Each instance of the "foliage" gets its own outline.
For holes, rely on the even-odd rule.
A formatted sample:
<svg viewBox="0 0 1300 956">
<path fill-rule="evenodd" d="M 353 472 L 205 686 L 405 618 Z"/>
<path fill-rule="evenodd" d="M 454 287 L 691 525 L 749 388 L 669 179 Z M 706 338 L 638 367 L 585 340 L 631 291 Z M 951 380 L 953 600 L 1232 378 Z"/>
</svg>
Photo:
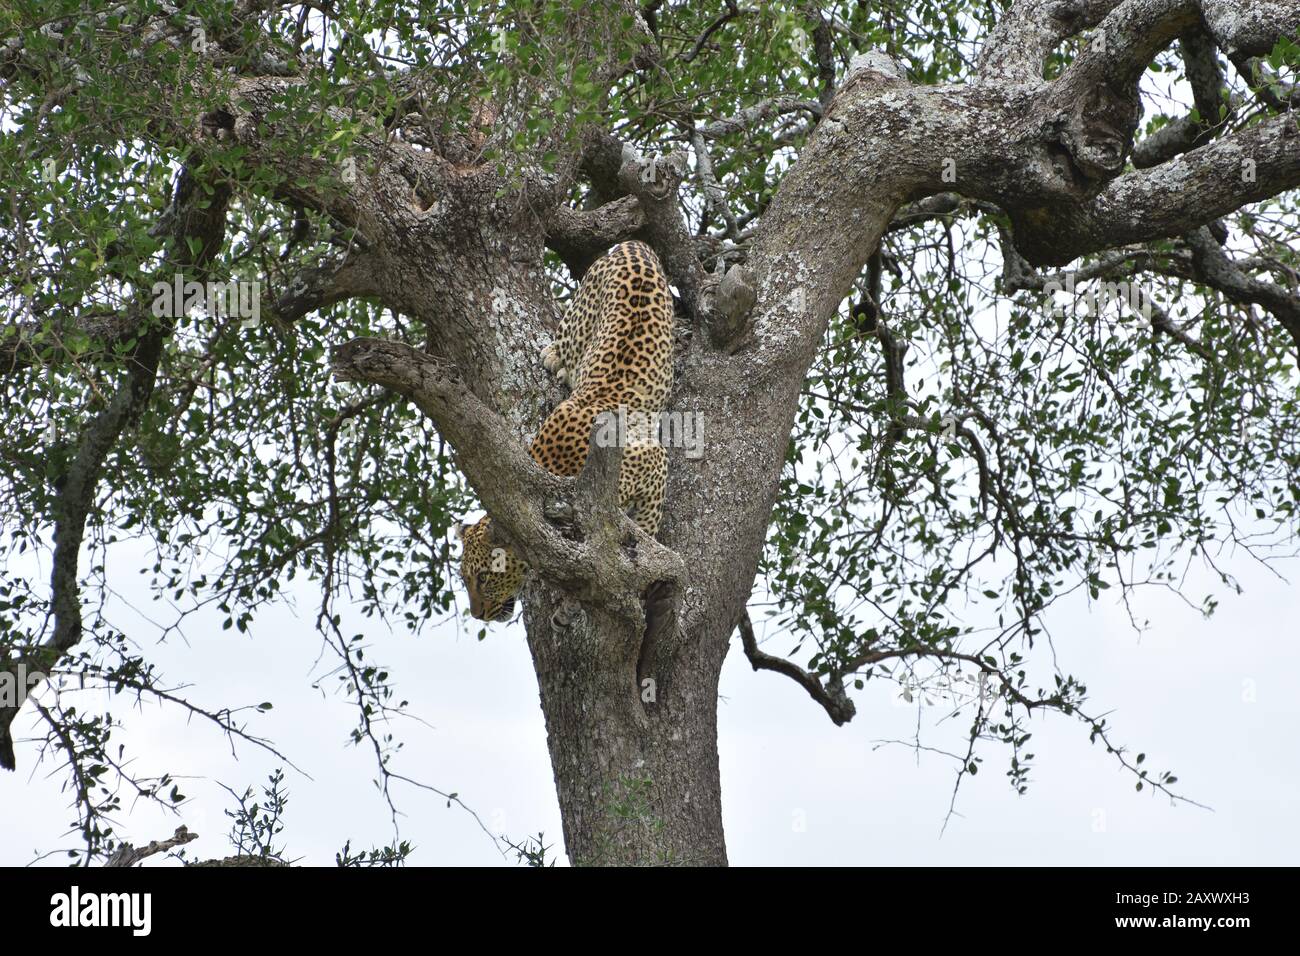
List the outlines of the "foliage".
<svg viewBox="0 0 1300 956">
<path fill-rule="evenodd" d="M 350 840 L 336 856 L 336 863 L 338 867 L 359 868 L 390 868 L 403 866 L 414 849 L 407 841 L 401 841 L 379 848 L 373 848 L 353 854 L 350 849 Z"/>
<path fill-rule="evenodd" d="M 284 830 L 283 816 L 289 795 L 282 789 L 284 774 L 282 769 L 277 769 L 268 777 L 268 784 L 263 787 L 261 800 L 255 800 L 251 786 L 241 794 L 226 788 L 236 803 L 235 810 L 224 810 L 225 815 L 233 821 L 230 832 L 230 842 L 240 856 L 250 856 L 280 860 L 285 847 L 274 845 L 275 838 Z"/>
</svg>

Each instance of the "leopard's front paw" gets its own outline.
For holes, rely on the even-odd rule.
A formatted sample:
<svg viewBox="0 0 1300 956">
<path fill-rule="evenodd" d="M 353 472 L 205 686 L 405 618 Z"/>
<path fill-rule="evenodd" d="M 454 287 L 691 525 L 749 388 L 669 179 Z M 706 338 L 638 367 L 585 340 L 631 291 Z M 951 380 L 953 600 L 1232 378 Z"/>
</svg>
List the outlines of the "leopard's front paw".
<svg viewBox="0 0 1300 956">
<path fill-rule="evenodd" d="M 560 360 L 556 343 L 551 343 L 542 351 L 542 357 L 544 366 L 548 372 L 559 375 L 561 371 L 559 367 Z"/>
</svg>

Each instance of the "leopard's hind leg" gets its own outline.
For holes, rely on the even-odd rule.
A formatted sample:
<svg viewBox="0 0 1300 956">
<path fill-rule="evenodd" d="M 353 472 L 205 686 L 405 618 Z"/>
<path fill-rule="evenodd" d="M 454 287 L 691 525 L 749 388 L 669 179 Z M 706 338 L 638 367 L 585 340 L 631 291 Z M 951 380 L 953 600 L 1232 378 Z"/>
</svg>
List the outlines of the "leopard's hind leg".
<svg viewBox="0 0 1300 956">
<path fill-rule="evenodd" d="M 585 353 L 596 341 L 605 291 L 605 279 L 610 267 L 604 259 L 587 270 L 567 308 L 557 338 L 542 351 L 544 367 L 575 391 L 581 386 L 581 371 Z"/>
<path fill-rule="evenodd" d="M 644 531 L 651 537 L 655 536 L 660 524 L 666 485 L 668 464 L 666 451 L 658 442 L 648 444 L 628 446 L 625 450 L 619 477 L 620 504 Z"/>
</svg>

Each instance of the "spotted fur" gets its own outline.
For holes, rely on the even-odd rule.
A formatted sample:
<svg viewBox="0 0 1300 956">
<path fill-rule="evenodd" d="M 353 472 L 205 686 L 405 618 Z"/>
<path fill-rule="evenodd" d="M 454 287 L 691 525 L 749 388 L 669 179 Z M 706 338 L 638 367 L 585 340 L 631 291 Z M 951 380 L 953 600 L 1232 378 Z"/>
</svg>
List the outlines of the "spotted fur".
<svg viewBox="0 0 1300 956">
<path fill-rule="evenodd" d="M 589 268 L 567 310 L 557 339 L 542 352 L 545 367 L 573 389 L 541 426 L 528 451 L 542 468 L 565 477 L 579 474 L 587 459 L 594 418 L 604 412 L 622 413 L 627 426 L 619 483 L 620 504 L 650 536 L 658 531 L 667 473 L 667 456 L 658 439 L 658 417 L 668 397 L 672 373 L 673 320 L 672 301 L 662 268 L 652 248 L 633 240 L 618 245 Z M 484 621 L 505 621 L 511 618 L 527 566 L 506 548 L 493 548 L 489 539 L 490 516 L 458 530 L 463 544 L 461 576 L 469 594 L 472 616 Z"/>
</svg>

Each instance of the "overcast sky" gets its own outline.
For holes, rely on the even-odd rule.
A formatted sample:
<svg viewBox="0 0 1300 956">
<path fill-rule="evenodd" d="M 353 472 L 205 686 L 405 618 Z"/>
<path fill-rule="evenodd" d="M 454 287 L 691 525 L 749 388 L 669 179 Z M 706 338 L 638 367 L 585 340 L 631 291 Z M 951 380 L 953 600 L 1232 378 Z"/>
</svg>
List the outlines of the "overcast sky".
<svg viewBox="0 0 1300 956">
<path fill-rule="evenodd" d="M 1119 604 L 1062 603 L 1048 619 L 1060 667 L 1086 679 L 1094 711 L 1110 711 L 1116 740 L 1148 754 L 1144 767 L 1176 772 L 1180 789 L 1212 811 L 1141 793 L 1080 724 L 1058 715 L 1034 718 L 1032 786 L 1018 797 L 1005 780 L 1007 751 L 988 745 L 981 774 L 963 781 L 955 817 L 940 836 L 952 791 L 955 763 L 940 754 L 880 742 L 914 737 L 919 709 L 900 700 L 896 685 L 880 683 L 857 693 L 858 717 L 840 729 L 789 678 L 750 669 L 736 641 L 724 669 L 718 731 L 729 860 L 734 864 L 1288 864 L 1300 857 L 1296 731 L 1300 726 L 1300 605 L 1292 587 L 1241 556 L 1227 563 L 1247 588 L 1243 597 L 1228 596 L 1210 621 L 1166 594 L 1139 597 L 1138 616 L 1151 618 L 1152 628 L 1139 639 Z M 535 681 L 520 624 L 496 625 L 482 643 L 450 626 L 415 637 L 355 623 L 371 637 L 376 660 L 390 666 L 399 692 L 429 727 L 410 721 L 394 728 L 405 742 L 394 768 L 463 798 L 492 832 L 518 839 L 541 830 L 562 849 L 559 816 Z M 209 707 L 271 701 L 275 709 L 252 722 L 308 775 L 288 770 L 285 845 L 306 864 L 329 864 L 346 839 L 355 847 L 387 844 L 394 836 L 386 808 L 374 789 L 374 754 L 346 744 L 353 714 L 346 700 L 309 689 L 321 642 L 312 627 L 315 593 L 303 585 L 298 616 L 281 607 L 259 616 L 251 637 L 220 630 L 219 618 L 194 621 L 188 639 L 144 648 L 172 683 L 192 683 L 191 699 Z M 229 855 L 226 786 L 259 784 L 281 762 L 242 743 L 235 758 L 220 735 L 174 710 L 148 709 L 127 715 L 126 743 L 142 773 L 174 772 L 189 798 L 180 821 L 143 802 L 121 817 L 120 833 L 137 844 L 168 836 L 181 821 L 201 836 L 190 849 L 201 858 Z M 76 844 L 67 831 L 73 817 L 53 763 L 33 770 L 34 747 L 19 743 L 20 773 L 0 775 L 0 864 L 27 864 L 37 853 Z M 396 791 L 403 837 L 417 845 L 412 864 L 513 865 L 466 812 L 410 787 Z M 958 750 L 969 725 L 964 716 L 935 724 L 948 710 L 938 705 L 921 709 L 921 743 L 940 750 Z M 150 607 L 135 567 L 123 559 L 111 568 L 115 584 L 136 607 Z M 1193 579 L 1189 594 L 1204 594 L 1210 581 Z M 15 728 L 22 734 L 31 726 L 26 713 Z M 152 631 L 137 617 L 142 641 Z"/>
</svg>

